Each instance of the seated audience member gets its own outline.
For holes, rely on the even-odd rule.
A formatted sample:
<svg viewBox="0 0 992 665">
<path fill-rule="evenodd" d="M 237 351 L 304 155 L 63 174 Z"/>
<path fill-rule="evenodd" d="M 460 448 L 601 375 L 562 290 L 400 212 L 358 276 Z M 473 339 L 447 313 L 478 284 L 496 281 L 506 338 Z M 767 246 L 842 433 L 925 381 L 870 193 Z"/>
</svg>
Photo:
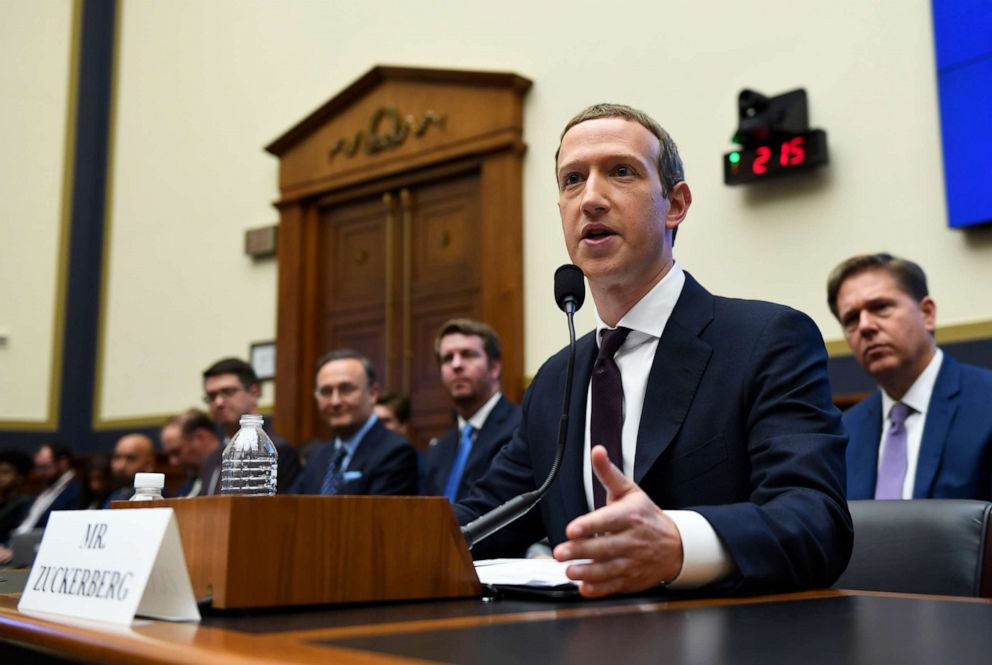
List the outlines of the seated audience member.
<svg viewBox="0 0 992 665">
<path fill-rule="evenodd" d="M 34 457 L 34 474 L 40 482 L 42 489 L 34 498 L 28 514 L 14 532 L 25 533 L 36 528 L 44 528 L 52 511 L 80 509 L 81 484 L 73 468 L 73 451 L 68 445 L 60 441 L 51 441 L 40 445 Z"/>
<path fill-rule="evenodd" d="M 935 344 L 936 304 L 928 292 L 925 271 L 911 261 L 884 253 L 851 257 L 836 267 L 828 279 L 828 304 L 841 325 L 847 341 L 858 363 L 875 379 L 881 390 L 842 414 L 850 438 L 846 453 L 848 499 L 872 499 L 953 498 L 992 501 L 992 371 L 958 362 Z"/>
<path fill-rule="evenodd" d="M 147 473 L 154 472 L 156 457 L 154 444 L 150 438 L 143 434 L 126 434 L 117 441 L 111 461 L 112 476 L 116 489 L 105 502 L 104 507 L 109 509 L 111 502 L 131 499 L 134 493 L 134 478 L 136 473 Z"/>
<path fill-rule="evenodd" d="M 80 506 L 84 509 L 102 509 L 113 491 L 112 473 L 109 459 L 102 455 L 95 455 L 90 457 L 81 471 L 81 478 L 82 482 Z"/>
<path fill-rule="evenodd" d="M 294 488 L 294 493 L 332 495 L 356 494 L 369 495 L 404 495 L 417 494 L 417 462 L 415 450 L 405 438 L 387 429 L 372 412 L 379 391 L 374 370 L 369 360 L 357 352 L 345 349 L 331 352 L 322 357 L 317 363 L 315 396 L 318 410 L 330 427 L 333 438 L 314 452 Z"/>
<path fill-rule="evenodd" d="M 187 479 L 177 492 L 177 497 L 192 497 L 205 495 L 207 486 L 212 478 L 205 478 L 202 469 L 206 460 L 217 454 L 222 450 L 215 423 L 204 413 L 198 410 L 191 409 L 169 419 L 163 427 L 160 436 L 162 446 L 170 464 L 185 471 Z M 210 476 L 220 467 L 215 466 L 211 471 Z"/>
<path fill-rule="evenodd" d="M 10 535 L 28 533 L 35 529 L 43 529 L 47 524 L 52 511 L 80 509 L 80 484 L 73 469 L 73 453 L 68 445 L 60 441 L 50 441 L 40 445 L 34 456 L 33 463 L 33 472 L 40 484 L 42 489 L 32 500 L 26 515 Z M 0 564 L 10 562 L 13 553 L 6 547 L 0 547 Z"/>
<path fill-rule="evenodd" d="M 410 401 L 407 397 L 391 392 L 382 392 L 377 399 L 374 408 L 374 413 L 387 429 L 397 433 L 409 440 Z"/>
<path fill-rule="evenodd" d="M 241 415 L 258 414 L 258 402 L 261 395 L 260 385 L 256 373 L 250 364 L 237 358 L 225 358 L 216 362 L 203 372 L 204 401 L 208 406 L 211 416 L 223 434 L 222 448 L 204 460 L 201 465 L 201 474 L 207 476 L 205 494 L 220 494 L 220 467 L 223 449 L 240 428 Z M 267 417 L 263 427 L 275 445 L 278 454 L 277 491 L 282 493 L 292 486 L 300 471 L 300 462 L 296 449 L 282 437 L 272 431 L 272 423 Z"/>
<path fill-rule="evenodd" d="M 6 545 L 12 532 L 23 520 L 31 504 L 30 496 L 22 492 L 22 486 L 31 471 L 32 463 L 30 455 L 17 449 L 0 450 L 0 545 Z"/>
<path fill-rule="evenodd" d="M 493 459 L 503 446 L 510 441 L 520 421 L 520 407 L 503 396 L 500 384 L 502 365 L 501 343 L 496 333 L 488 324 L 468 319 L 453 319 L 443 324 L 435 340 L 435 354 L 439 365 L 441 381 L 450 397 L 457 413 L 457 424 L 424 453 L 424 468 L 421 494 L 446 496 L 453 502 L 466 495 L 468 490 L 489 468 Z"/>
</svg>

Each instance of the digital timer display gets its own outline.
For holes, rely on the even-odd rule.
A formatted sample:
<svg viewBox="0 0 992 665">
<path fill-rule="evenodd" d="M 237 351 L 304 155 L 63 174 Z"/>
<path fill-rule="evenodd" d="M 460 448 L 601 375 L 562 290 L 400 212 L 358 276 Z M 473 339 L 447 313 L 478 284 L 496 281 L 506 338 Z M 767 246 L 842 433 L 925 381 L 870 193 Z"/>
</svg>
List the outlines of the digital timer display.
<svg viewBox="0 0 992 665">
<path fill-rule="evenodd" d="M 765 142 L 724 154 L 724 179 L 726 185 L 733 185 L 768 179 L 789 173 L 810 170 L 826 164 L 828 160 L 826 134 L 822 129 L 790 134 L 780 134 Z"/>
</svg>

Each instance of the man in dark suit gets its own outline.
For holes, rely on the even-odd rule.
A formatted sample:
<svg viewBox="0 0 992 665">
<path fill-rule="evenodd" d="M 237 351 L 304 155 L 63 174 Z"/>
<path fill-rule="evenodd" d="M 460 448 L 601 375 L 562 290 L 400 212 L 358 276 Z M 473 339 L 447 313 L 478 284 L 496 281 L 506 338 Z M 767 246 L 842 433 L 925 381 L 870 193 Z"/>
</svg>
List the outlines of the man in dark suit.
<svg viewBox="0 0 992 665">
<path fill-rule="evenodd" d="M 170 465 L 183 469 L 187 477 L 175 495 L 180 498 L 203 496 L 207 494 L 207 488 L 201 473 L 205 460 L 220 455 L 222 449 L 215 424 L 207 414 L 195 409 L 191 409 L 170 418 L 162 428 L 160 436 L 163 451 L 166 455 Z"/>
<path fill-rule="evenodd" d="M 877 380 L 881 390 L 847 411 L 842 418 L 851 438 L 847 450 L 849 499 L 958 498 L 992 501 L 992 371 L 957 362 L 937 347 L 933 335 L 936 324 L 936 304 L 928 292 L 925 272 L 911 261 L 883 253 L 851 257 L 837 266 L 828 280 L 828 301 L 859 364 Z"/>
<path fill-rule="evenodd" d="M 556 160 L 562 225 L 569 256 L 585 272 L 597 312 L 597 332 L 578 341 L 566 455 L 559 478 L 537 509 L 478 547 L 475 556 L 512 555 L 546 533 L 559 560 L 591 559 L 591 563 L 571 564 L 566 571 L 587 597 L 646 590 L 665 582 L 676 588 L 718 585 L 723 591 L 746 592 L 830 585 L 846 567 L 852 543 L 852 527 L 844 496 L 844 449 L 847 438 L 831 399 L 822 337 L 808 316 L 779 305 L 713 297 L 673 260 L 671 244 L 692 200 L 675 144 L 655 120 L 633 108 L 613 104 L 588 107 L 566 124 Z M 521 426 L 467 499 L 455 507 L 462 524 L 543 481 L 553 460 L 568 351 L 561 351 L 539 370 L 525 396 Z"/>
<path fill-rule="evenodd" d="M 34 456 L 34 474 L 41 482 L 42 489 L 35 497 L 26 517 L 14 532 L 23 533 L 32 529 L 45 527 L 52 511 L 80 509 L 80 483 L 73 468 L 73 453 L 69 445 L 60 441 L 52 441 L 41 444 Z"/>
<path fill-rule="evenodd" d="M 435 354 L 440 366 L 441 381 L 453 401 L 457 415 L 457 424 L 425 452 L 422 494 L 446 496 L 453 502 L 465 496 L 470 488 L 488 469 L 497 453 L 510 440 L 520 421 L 520 407 L 503 396 L 500 387 L 502 364 L 501 344 L 497 333 L 487 324 L 469 319 L 452 319 L 443 324 L 435 339 Z"/>
<path fill-rule="evenodd" d="M 329 352 L 319 360 L 317 366 L 315 395 L 318 409 L 332 430 L 332 439 L 314 452 L 292 490 L 298 494 L 347 495 L 413 495 L 417 489 L 417 462 L 415 450 L 405 438 L 387 429 L 372 412 L 379 390 L 372 364 L 363 354 L 346 349 Z"/>
<path fill-rule="evenodd" d="M 220 474 L 223 449 L 240 428 L 240 419 L 242 415 L 259 413 L 258 404 L 261 394 L 260 382 L 252 366 L 240 358 L 222 358 L 203 371 L 204 402 L 207 406 L 223 437 L 221 448 L 205 458 L 201 465 L 202 494 L 220 494 Z M 275 445 L 278 457 L 277 492 L 286 492 L 293 484 L 300 472 L 299 456 L 294 446 L 272 431 L 271 423 L 267 418 L 263 427 Z"/>
</svg>

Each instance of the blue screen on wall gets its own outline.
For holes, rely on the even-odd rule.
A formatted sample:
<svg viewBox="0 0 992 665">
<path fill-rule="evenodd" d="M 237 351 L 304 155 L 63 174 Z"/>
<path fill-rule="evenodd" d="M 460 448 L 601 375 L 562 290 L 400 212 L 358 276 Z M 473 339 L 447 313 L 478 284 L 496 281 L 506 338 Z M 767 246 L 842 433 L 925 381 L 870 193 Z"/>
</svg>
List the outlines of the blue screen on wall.
<svg viewBox="0 0 992 665">
<path fill-rule="evenodd" d="M 932 4 L 943 151 L 944 175 L 949 225 L 956 228 L 992 223 L 992 0 L 932 0 Z"/>
</svg>

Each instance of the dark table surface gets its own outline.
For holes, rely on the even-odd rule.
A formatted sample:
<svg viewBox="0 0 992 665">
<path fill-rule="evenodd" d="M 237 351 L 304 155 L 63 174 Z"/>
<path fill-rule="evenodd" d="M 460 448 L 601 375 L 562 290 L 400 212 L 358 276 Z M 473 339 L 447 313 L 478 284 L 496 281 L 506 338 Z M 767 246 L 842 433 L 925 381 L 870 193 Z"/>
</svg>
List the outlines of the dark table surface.
<svg viewBox="0 0 992 665">
<path fill-rule="evenodd" d="M 656 596 L 595 601 L 478 600 L 472 599 L 249 612 L 206 612 L 200 625 L 140 622 L 130 629 L 108 631 L 19 615 L 14 595 L 0 598 L 0 638 L 53 651 L 70 660 L 172 663 L 310 662 L 395 663 L 406 662 L 580 664 L 659 663 L 738 664 L 799 662 L 804 664 L 951 663 L 963 665 L 992 662 L 992 600 L 827 590 L 749 598 L 669 598 Z"/>
</svg>

